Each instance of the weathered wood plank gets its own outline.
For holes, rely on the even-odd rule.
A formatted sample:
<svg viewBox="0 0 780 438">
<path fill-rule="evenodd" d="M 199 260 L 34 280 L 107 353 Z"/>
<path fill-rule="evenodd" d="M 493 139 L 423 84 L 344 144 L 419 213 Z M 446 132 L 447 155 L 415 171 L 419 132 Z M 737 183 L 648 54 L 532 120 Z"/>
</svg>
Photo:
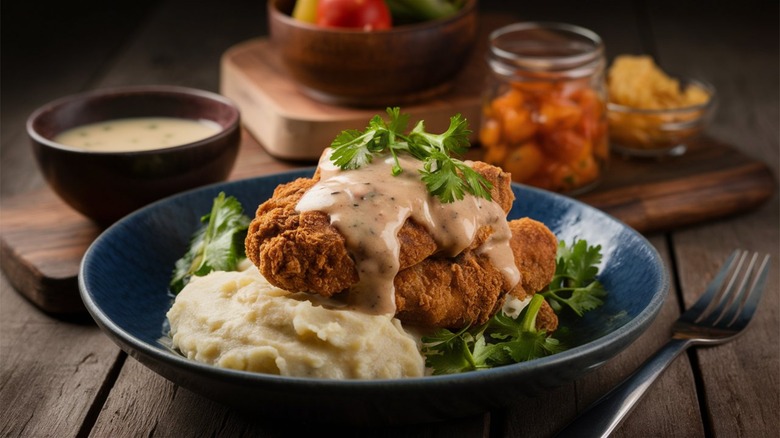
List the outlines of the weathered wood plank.
<svg viewBox="0 0 780 438">
<path fill-rule="evenodd" d="M 72 2 L 13 2 L 3 5 L 2 88 L 0 127 L 0 193 L 3 198 L 42 185 L 27 142 L 24 123 L 30 112 L 47 101 L 89 87 L 117 47 L 121 46 L 152 5 L 152 1 L 120 1 L 109 4 L 94 1 Z M 113 371 L 120 351 L 86 318 L 75 320 L 56 319 L 40 312 L 15 292 L 4 277 L 0 281 L 0 403 L 3 413 L 0 417 L 0 436 L 76 436 L 91 413 Z M 108 28 L 98 18 L 110 10 L 118 14 Z"/>
<path fill-rule="evenodd" d="M 576 416 L 578 412 L 600 396 L 599 390 L 616 384 L 631 372 L 657 345 L 656 335 L 664 330 L 676 316 L 676 297 L 671 293 L 657 320 L 637 342 L 604 366 L 577 382 L 544 395 L 536 402 L 523 403 L 509 410 L 503 427 L 505 436 L 542 437 L 551 436 Z M 620 53 L 640 53 L 649 50 L 638 29 L 633 28 L 626 23 L 635 23 L 640 12 L 636 10 L 631 2 L 621 2 L 619 6 L 612 4 L 610 8 L 591 8 L 584 5 L 574 9 L 563 7 L 552 8 L 543 4 L 523 4 L 522 15 L 525 19 L 543 21 L 563 21 L 590 28 L 603 37 L 609 60 Z M 657 417 L 665 418 L 663 410 L 653 408 L 659 400 L 658 388 L 655 388 L 616 434 L 626 437 L 640 429 L 640 434 L 633 436 L 644 436 L 648 429 L 641 430 L 641 426 Z M 677 363 L 663 379 L 676 381 L 676 377 L 691 369 L 684 363 Z M 695 416 L 687 424 L 686 430 L 694 431 L 702 427 Z M 653 240 L 662 253 L 667 258 L 667 253 L 660 237 Z M 693 381 L 689 380 L 687 386 L 691 387 Z M 689 394 L 684 399 L 691 399 Z M 661 384 L 669 385 L 662 380 Z"/>
<path fill-rule="evenodd" d="M 262 436 L 267 437 L 310 436 L 435 437 L 477 437 L 485 435 L 487 422 L 481 417 L 460 419 L 437 424 L 357 429 L 346 426 L 306 424 L 306 419 L 301 417 L 300 422 L 275 422 L 227 408 L 188 390 L 178 387 L 154 373 L 133 359 L 128 359 L 90 435 L 96 437 L 153 436 Z"/>
<path fill-rule="evenodd" d="M 703 386 L 702 391 L 707 426 L 714 436 L 770 436 L 780 430 L 780 346 L 777 339 L 780 322 L 780 293 L 778 269 L 780 254 L 778 247 L 779 222 L 778 208 L 775 204 L 739 220 L 727 221 L 674 234 L 674 240 L 686 306 L 690 306 L 700 295 L 711 279 L 711 275 L 734 249 L 741 248 L 772 254 L 772 266 L 762 302 L 751 324 L 743 336 L 725 345 L 695 350 Z"/>
<path fill-rule="evenodd" d="M 0 283 L 2 291 L 0 310 L 0 402 L 3 413 L 0 417 L 0 436 L 56 437 L 76 435 L 108 377 L 118 357 L 119 349 L 92 324 L 88 317 L 78 320 L 62 321 L 36 311 L 31 304 L 15 293 L 3 278 Z"/>
<path fill-rule="evenodd" d="M 720 102 L 715 118 L 708 130 L 713 137 L 733 142 L 746 153 L 767 163 L 777 178 L 780 150 L 780 108 L 777 97 L 780 89 L 778 58 L 780 46 L 777 36 L 778 3 L 774 2 L 719 2 L 704 8 L 678 2 L 662 1 L 647 4 L 657 43 L 657 52 L 661 64 L 671 71 L 700 77 L 712 82 L 718 91 Z M 694 357 L 698 361 L 705 426 L 710 436 L 775 436 L 780 428 L 780 346 L 777 338 L 780 321 L 780 292 L 778 288 L 778 254 L 780 226 L 777 196 L 760 210 L 737 220 L 727 220 L 675 233 L 673 239 L 683 295 L 687 307 L 700 295 L 714 272 L 732 250 L 740 248 L 772 253 L 772 270 L 762 305 L 747 332 L 737 340 L 726 345 L 694 350 Z M 682 16 L 697 18 L 681 21 Z"/>
</svg>

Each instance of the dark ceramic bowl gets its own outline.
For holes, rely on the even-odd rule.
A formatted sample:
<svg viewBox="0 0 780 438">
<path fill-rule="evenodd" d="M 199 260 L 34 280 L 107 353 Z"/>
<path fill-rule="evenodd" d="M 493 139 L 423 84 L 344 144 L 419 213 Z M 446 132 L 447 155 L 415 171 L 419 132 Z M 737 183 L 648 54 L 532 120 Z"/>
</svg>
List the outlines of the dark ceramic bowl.
<svg viewBox="0 0 780 438">
<path fill-rule="evenodd" d="M 99 90 L 62 98 L 37 109 L 27 120 L 27 130 L 39 168 L 52 189 L 71 207 L 100 224 L 109 224 L 129 213 L 151 202 L 188 189 L 225 180 L 233 168 L 240 143 L 240 114 L 236 106 L 227 99 L 217 94 L 188 88 L 168 86 L 146 86 Z M 53 140 L 58 134 L 81 125 L 116 119 L 135 117 L 170 117 L 213 121 L 222 128 L 215 134 L 202 140 L 170 148 L 133 152 L 102 152 L 88 151 L 59 144 Z"/>
<path fill-rule="evenodd" d="M 277 185 L 312 173 L 308 170 L 214 185 L 165 199 L 128 216 L 105 231 L 89 248 L 82 261 L 79 282 L 82 299 L 101 329 L 125 351 L 151 369 L 175 383 L 228 405 L 259 415 L 275 418 L 292 418 L 295 425 L 309 420 L 358 424 L 413 423 L 470 415 L 517 401 L 521 397 L 531 397 L 574 379 L 598 367 L 628 346 L 648 327 L 659 311 L 668 291 L 668 277 L 658 253 L 640 234 L 602 212 L 569 198 L 524 186 L 512 185 L 518 200 L 510 213 L 509 218 L 528 216 L 545 222 L 559 238 L 569 242 L 578 237 L 602 246 L 603 259 L 599 278 L 609 292 L 604 305 L 574 321 L 562 318 L 560 323 L 571 330 L 567 341 L 572 348 L 549 357 L 493 369 L 452 375 L 390 380 L 329 380 L 285 377 L 224 369 L 190 360 L 167 348 L 161 341 L 167 312 L 173 302 L 167 287 L 175 261 L 185 253 L 192 233 L 200 226 L 199 218 L 211 208 L 213 198 L 221 191 L 238 198 L 248 213 L 270 196 Z"/>
<path fill-rule="evenodd" d="M 467 62 L 475 43 L 478 24 L 477 0 L 468 0 L 459 12 L 445 18 L 412 24 L 404 24 L 385 30 L 366 31 L 340 28 L 325 28 L 291 18 L 294 0 L 269 0 L 268 5 L 269 26 L 271 39 L 290 75 L 296 82 L 302 92 L 317 100 L 334 104 L 358 106 L 378 106 L 403 105 L 431 98 L 447 91 L 455 78 Z"/>
</svg>

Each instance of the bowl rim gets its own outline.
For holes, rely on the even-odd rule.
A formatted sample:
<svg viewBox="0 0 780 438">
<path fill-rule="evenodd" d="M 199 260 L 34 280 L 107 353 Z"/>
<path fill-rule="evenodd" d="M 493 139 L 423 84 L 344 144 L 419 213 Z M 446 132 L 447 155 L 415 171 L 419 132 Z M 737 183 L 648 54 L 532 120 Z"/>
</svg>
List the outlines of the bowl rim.
<svg viewBox="0 0 780 438">
<path fill-rule="evenodd" d="M 137 156 L 176 152 L 186 149 L 196 148 L 221 139 L 230 136 L 232 132 L 240 126 L 240 111 L 237 105 L 230 99 L 218 93 L 195 88 L 171 85 L 139 85 L 135 86 L 124 86 L 101 88 L 64 96 L 43 104 L 31 113 L 26 122 L 26 131 L 31 139 L 47 147 L 72 153 L 93 156 Z M 209 100 L 217 103 L 228 109 L 230 113 L 226 126 L 220 125 L 220 129 L 213 134 L 200 140 L 172 146 L 145 150 L 129 151 L 96 151 L 65 145 L 45 137 L 35 129 L 34 124 L 43 114 L 52 111 L 56 111 L 65 104 L 81 100 L 86 101 L 97 97 L 115 95 L 118 99 L 130 94 L 134 95 L 151 94 L 165 94 L 191 97 Z"/>
<path fill-rule="evenodd" d="M 632 319 L 616 329 L 585 344 L 576 346 L 559 353 L 525 362 L 476 371 L 451 374 L 389 379 L 332 379 L 285 376 L 224 368 L 189 359 L 174 352 L 166 352 L 163 345 L 156 347 L 131 334 L 106 315 L 93 299 L 85 279 L 96 247 L 102 236 L 112 233 L 126 222 L 132 221 L 174 197 L 192 196 L 198 191 L 209 191 L 226 184 L 248 184 L 271 177 L 298 177 L 313 174 L 315 167 L 310 167 L 204 186 L 177 194 L 154 202 L 134 212 L 108 227 L 87 250 L 80 264 L 78 282 L 80 295 L 90 315 L 109 337 L 130 355 L 144 357 L 171 365 L 182 371 L 203 374 L 228 383 L 262 385 L 273 387 L 354 391 L 363 391 L 376 388 L 401 391 L 411 390 L 422 384 L 436 388 L 462 382 L 466 384 L 478 382 L 500 382 L 507 378 L 521 376 L 540 367 L 558 366 L 563 362 L 583 357 L 599 358 L 599 353 L 606 345 L 622 345 L 619 351 L 623 351 L 631 340 L 641 335 L 659 314 L 670 288 L 670 276 L 656 248 L 641 234 L 617 218 L 573 198 L 518 183 L 512 183 L 513 190 L 518 189 L 563 199 L 579 208 L 593 209 L 624 227 L 628 233 L 642 242 L 658 265 L 659 269 L 657 273 L 658 287 L 652 294 L 646 306 Z M 604 358 L 593 365 L 604 364 Z"/>
<path fill-rule="evenodd" d="M 651 109 L 637 108 L 607 101 L 607 110 L 617 113 L 626 114 L 649 115 L 668 115 L 683 114 L 695 111 L 703 110 L 704 112 L 715 107 L 717 103 L 718 97 L 716 89 L 711 83 L 706 80 L 681 76 L 672 76 L 676 79 L 686 85 L 694 84 L 699 86 L 705 90 L 709 95 L 709 99 L 704 103 L 675 108 L 655 109 Z M 701 115 L 706 117 L 706 114 Z"/>
<path fill-rule="evenodd" d="M 286 14 L 279 9 L 277 5 L 279 0 L 268 0 L 267 5 L 269 22 L 276 20 L 283 23 L 288 26 L 313 31 L 321 32 L 334 35 L 338 34 L 347 35 L 388 35 L 404 33 L 408 33 L 420 30 L 439 27 L 451 22 L 457 21 L 477 10 L 478 0 L 466 0 L 460 10 L 453 14 L 440 18 L 407 24 L 398 25 L 394 25 L 387 29 L 373 29 L 369 31 L 358 28 L 334 27 L 326 27 L 294 19 L 291 15 Z"/>
</svg>

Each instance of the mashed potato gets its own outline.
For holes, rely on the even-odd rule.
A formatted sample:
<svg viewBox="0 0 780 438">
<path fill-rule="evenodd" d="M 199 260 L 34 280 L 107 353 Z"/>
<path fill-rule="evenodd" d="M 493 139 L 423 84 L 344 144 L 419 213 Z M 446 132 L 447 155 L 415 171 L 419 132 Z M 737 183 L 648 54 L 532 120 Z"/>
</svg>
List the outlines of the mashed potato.
<svg viewBox="0 0 780 438">
<path fill-rule="evenodd" d="M 369 315 L 343 309 L 325 307 L 314 295 L 290 293 L 270 285 L 254 268 L 239 272 L 213 272 L 203 277 L 195 278 L 181 291 L 167 315 L 170 323 L 173 346 L 191 359 L 227 368 L 291 376 L 342 379 L 367 379 L 423 376 L 424 360 L 418 349 L 415 339 L 405 332 L 398 320 L 386 315 Z"/>
</svg>

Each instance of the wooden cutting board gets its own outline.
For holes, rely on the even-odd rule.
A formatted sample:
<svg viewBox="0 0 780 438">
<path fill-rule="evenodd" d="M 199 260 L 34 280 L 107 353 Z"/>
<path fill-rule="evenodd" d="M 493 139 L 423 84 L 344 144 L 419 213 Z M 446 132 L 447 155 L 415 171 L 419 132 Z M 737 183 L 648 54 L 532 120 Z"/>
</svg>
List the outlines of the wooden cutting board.
<svg viewBox="0 0 780 438">
<path fill-rule="evenodd" d="M 286 74 L 284 65 L 270 41 L 264 38 L 256 38 L 234 46 L 224 54 L 221 61 L 220 90 L 222 94 L 231 99 L 240 107 L 243 125 L 261 143 L 266 146 L 266 151 L 277 158 L 297 160 L 318 158 L 324 146 L 329 144 L 342 130 L 363 128 L 374 114 L 384 114 L 385 108 L 356 108 L 331 105 L 313 100 L 299 91 L 294 81 Z M 481 115 L 481 94 L 487 67 L 481 56 L 484 50 L 475 50 L 471 60 L 465 63 L 464 69 L 455 79 L 451 89 L 433 99 L 414 105 L 407 105 L 402 108 L 414 120 L 424 119 L 430 132 L 444 132 L 449 125 L 449 117 L 460 112 L 468 121 L 478 121 Z"/>
</svg>

